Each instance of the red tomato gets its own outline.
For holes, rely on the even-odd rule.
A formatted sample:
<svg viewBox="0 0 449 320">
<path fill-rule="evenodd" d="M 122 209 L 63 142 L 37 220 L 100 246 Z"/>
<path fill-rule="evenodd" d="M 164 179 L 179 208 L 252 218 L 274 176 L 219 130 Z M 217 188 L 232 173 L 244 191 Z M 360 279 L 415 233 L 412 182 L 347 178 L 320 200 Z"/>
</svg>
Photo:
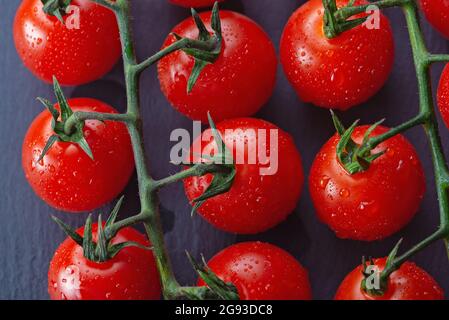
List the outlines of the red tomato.
<svg viewBox="0 0 449 320">
<path fill-rule="evenodd" d="M 449 65 L 446 65 L 441 76 L 438 89 L 437 96 L 437 100 L 439 109 L 443 119 L 447 127 L 449 128 Z"/>
<path fill-rule="evenodd" d="M 423 11 L 426 17 L 433 27 L 437 29 L 442 35 L 449 39 L 449 26 L 447 22 L 449 18 L 449 2 L 446 0 L 420 0 L 420 4 Z"/>
<path fill-rule="evenodd" d="M 322 148 L 316 157 L 312 166 L 309 180 L 310 192 L 318 217 L 332 229 L 341 238 L 370 241 L 384 238 L 394 233 L 406 225 L 416 213 L 419 207 L 425 191 L 425 180 L 423 170 L 417 154 L 414 148 L 402 135 L 398 135 L 380 144 L 373 152 L 378 153 L 386 149 L 386 153 L 374 161 L 366 171 L 351 175 L 347 173 L 339 161 L 336 154 L 336 147 L 340 139 L 339 135 L 334 135 Z M 368 126 L 360 126 L 355 129 L 352 137 L 356 143 L 361 143 Z M 379 135 L 389 130 L 383 127 L 377 127 L 371 136 Z"/>
<path fill-rule="evenodd" d="M 241 300 L 310 300 L 312 297 L 311 288 L 308 277 L 308 273 L 295 258 L 285 251 L 271 244 L 259 242 L 246 242 L 233 245 L 223 250 L 216 255 L 208 262 L 208 266 L 218 277 L 224 281 L 233 283 L 236 287 Z M 205 286 L 204 282 L 201 278 L 198 282 L 198 286 Z"/>
<path fill-rule="evenodd" d="M 229 11 L 220 11 L 223 34 L 222 51 L 217 61 L 205 67 L 190 94 L 187 93 L 187 82 L 193 68 L 194 60 L 182 51 L 178 51 L 160 60 L 158 67 L 158 72 L 161 88 L 163 92 L 175 109 L 192 119 L 207 122 L 207 112 L 209 111 L 216 122 L 228 118 L 247 116 L 255 114 L 271 95 L 274 87 L 277 67 L 277 60 L 274 47 L 267 34 L 255 22 L 240 14 Z M 188 18 L 175 27 L 172 31 L 184 37 L 191 38 L 197 38 L 198 32 L 192 18 Z M 207 12 L 199 14 L 206 26 L 210 29 L 211 12 Z M 166 40 L 163 47 L 167 47 L 177 39 L 171 34 Z"/>
<path fill-rule="evenodd" d="M 50 263 L 48 275 L 48 292 L 52 300 L 151 300 L 160 299 L 161 293 L 161 286 L 155 260 L 152 251 L 134 247 L 128 247 L 122 250 L 113 259 L 100 263 L 92 262 L 84 257 L 82 247 L 75 243 L 71 238 L 67 238 L 58 248 Z M 151 245 L 144 236 L 132 228 L 126 228 L 121 230 L 110 243 L 114 244 L 131 241 L 147 246 Z M 98 224 L 93 224 L 93 237 L 96 242 Z M 77 230 L 78 234 L 83 235 L 84 227 Z"/>
<path fill-rule="evenodd" d="M 391 274 L 387 286 L 387 290 L 383 296 L 370 296 L 360 288 L 363 278 L 363 266 L 361 265 L 348 274 L 341 284 L 337 291 L 335 298 L 337 300 L 444 300 L 444 294 L 437 282 L 425 271 L 411 262 L 405 262 L 399 269 Z M 386 258 L 375 259 L 375 264 L 381 272 L 385 268 Z"/>
<path fill-rule="evenodd" d="M 288 134 L 269 122 L 251 118 L 240 118 L 223 121 L 217 125 L 217 129 L 221 134 L 227 147 L 234 155 L 236 174 L 232 187 L 228 192 L 206 200 L 201 206 L 198 211 L 206 220 L 219 229 L 230 232 L 244 234 L 252 234 L 264 231 L 276 225 L 285 219 L 294 209 L 301 194 L 304 177 L 300 155 L 295 146 L 293 139 Z M 213 176 L 209 174 L 201 177 L 193 177 L 186 179 L 184 183 L 187 197 L 191 201 L 203 194 L 211 182 Z M 197 139 L 207 140 L 202 143 L 203 154 L 209 154 L 208 150 L 216 146 L 214 139 L 206 139 L 209 129 Z M 267 164 L 262 157 L 258 156 L 258 145 L 260 154 L 274 154 L 271 163 Z M 278 134 L 278 149 L 274 140 L 270 139 L 270 130 Z M 271 169 L 270 175 L 261 173 L 261 168 Z M 193 149 L 194 162 L 200 162 Z M 249 154 L 256 157 L 251 162 Z M 238 155 L 244 155 L 244 159 L 238 159 Z M 266 140 L 262 135 L 266 134 Z"/>
<path fill-rule="evenodd" d="M 394 54 L 394 45 L 392 33 L 389 22 L 385 16 L 380 15 L 380 29 L 369 29 L 363 25 L 347 31 L 332 39 L 328 39 L 323 33 L 323 6 L 321 0 L 310 0 L 301 6 L 290 18 L 286 25 L 281 39 L 280 48 L 281 62 L 287 77 L 302 100 L 321 107 L 346 110 L 367 100 L 375 94 L 385 83 L 393 66 Z M 336 2 L 340 6 L 347 4 L 349 0 L 340 0 Z M 359 0 L 355 3 L 367 3 Z"/>
<path fill-rule="evenodd" d="M 218 1 L 219 2 L 224 1 L 222 0 L 169 0 L 170 3 L 184 7 L 210 7 L 214 5 L 214 3 Z"/>
<path fill-rule="evenodd" d="M 14 39 L 18 54 L 27 68 L 39 78 L 50 83 L 54 74 L 62 85 L 78 85 L 96 80 L 112 69 L 120 57 L 121 51 L 118 29 L 114 13 L 110 10 L 88 0 L 73 0 L 71 4 L 79 9 L 79 28 L 70 22 L 76 19 L 76 11 L 68 14 L 64 17 L 67 27 L 58 21 L 56 17 L 45 14 L 42 9 L 43 5 L 41 0 L 23 0 L 17 12 L 14 23 Z"/>
<path fill-rule="evenodd" d="M 107 121 L 103 123 L 99 121 L 91 120 L 85 122 L 84 134 L 94 156 L 94 161 L 76 144 L 65 142 L 56 142 L 41 161 L 38 160 L 47 141 L 54 132 L 51 126 L 52 118 L 50 112 L 45 111 L 38 115 L 30 126 L 24 140 L 22 151 L 22 163 L 26 177 L 36 194 L 51 206 L 64 211 L 77 212 L 94 210 L 115 198 L 125 187 L 134 169 L 134 161 L 130 139 L 126 127 L 123 123 Z M 81 98 L 67 100 L 73 111 L 92 111 L 110 113 L 117 113 L 113 108 L 98 100 Z"/>
</svg>

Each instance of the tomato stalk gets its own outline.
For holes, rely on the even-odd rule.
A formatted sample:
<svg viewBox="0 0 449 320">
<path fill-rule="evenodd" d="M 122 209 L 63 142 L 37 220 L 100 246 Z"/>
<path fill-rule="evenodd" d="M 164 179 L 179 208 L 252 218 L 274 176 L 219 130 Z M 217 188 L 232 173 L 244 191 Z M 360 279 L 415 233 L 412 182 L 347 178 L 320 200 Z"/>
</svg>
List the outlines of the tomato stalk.
<svg viewBox="0 0 449 320">
<path fill-rule="evenodd" d="M 418 125 L 422 125 L 429 141 L 432 156 L 440 214 L 440 226 L 434 233 L 401 255 L 396 257 L 397 248 L 393 249 L 394 254 L 390 255 L 389 262 L 380 274 L 381 283 L 386 284 L 390 275 L 395 271 L 407 260 L 415 254 L 438 240 L 445 240 L 446 248 L 448 254 L 449 230 L 449 171 L 443 150 L 433 103 L 430 76 L 430 66 L 435 62 L 449 62 L 449 55 L 443 54 L 432 54 L 427 50 L 419 21 L 418 8 L 415 0 L 385 0 L 357 6 L 351 5 L 329 12 L 329 8 L 335 7 L 331 3 L 335 4 L 335 0 L 323 0 L 323 4 L 327 12 L 325 16 L 331 16 L 336 25 L 343 23 L 353 15 L 365 12 L 368 6 L 373 5 L 379 8 L 398 7 L 402 8 L 406 21 L 409 33 L 419 90 L 419 111 L 418 115 L 383 134 L 369 139 L 361 149 L 361 154 L 371 150 L 384 141 L 398 134 Z M 340 33 L 338 27 L 324 33 L 328 36 L 335 37 Z M 325 24 L 325 29 L 333 28 L 333 24 Z"/>
<path fill-rule="evenodd" d="M 122 47 L 127 99 L 127 112 L 122 114 L 109 114 L 93 112 L 74 112 L 64 123 L 64 130 L 68 135 L 81 123 L 86 120 L 119 121 L 126 124 L 131 139 L 136 167 L 141 208 L 139 213 L 106 226 L 104 230 L 104 236 L 107 241 L 112 238 L 123 228 L 143 222 L 148 237 L 151 242 L 162 284 L 164 298 L 169 299 L 189 298 L 194 299 L 220 298 L 227 299 L 238 299 L 235 287 L 220 280 L 206 267 L 200 267 L 195 262 L 194 267 L 210 287 L 182 287 L 175 278 L 168 253 L 165 246 L 159 210 L 159 200 L 158 193 L 159 189 L 170 184 L 191 176 L 200 176 L 211 173 L 221 177 L 231 173 L 228 165 L 224 165 L 212 163 L 200 163 L 169 177 L 159 180 L 154 180 L 148 171 L 144 145 L 140 107 L 139 85 L 140 75 L 144 70 L 173 51 L 194 49 L 194 52 L 190 51 L 190 55 L 201 61 L 203 66 L 214 61 L 220 52 L 221 44 L 221 31 L 217 4 L 214 8 L 214 17 L 212 27 L 215 32 L 214 36 L 204 35 L 202 39 L 195 39 L 179 38 L 176 42 L 140 63 L 137 62 L 132 34 L 130 16 L 130 2 L 126 0 L 91 0 L 110 9 L 115 13 L 118 23 Z M 193 9 L 192 14 L 201 32 L 202 23 Z M 192 86 L 197 78 L 192 78 L 190 82 Z M 197 69 L 197 77 L 201 69 Z"/>
</svg>

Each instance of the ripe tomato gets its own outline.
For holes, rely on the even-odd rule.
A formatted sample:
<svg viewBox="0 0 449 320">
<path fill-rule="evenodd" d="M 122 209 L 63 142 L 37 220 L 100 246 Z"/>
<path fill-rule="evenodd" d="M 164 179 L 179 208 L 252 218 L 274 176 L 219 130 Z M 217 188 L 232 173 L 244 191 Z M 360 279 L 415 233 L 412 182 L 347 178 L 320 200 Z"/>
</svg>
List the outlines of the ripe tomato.
<svg viewBox="0 0 449 320">
<path fill-rule="evenodd" d="M 420 4 L 423 11 L 427 19 L 433 27 L 437 29 L 442 35 L 449 39 L 449 26 L 447 23 L 449 16 L 449 2 L 446 0 L 420 0 Z"/>
<path fill-rule="evenodd" d="M 304 178 L 300 154 L 296 148 L 293 140 L 288 134 L 269 122 L 252 118 L 229 119 L 217 124 L 217 129 L 221 134 L 227 147 L 234 155 L 236 174 L 232 187 L 228 192 L 206 200 L 201 206 L 198 211 L 206 220 L 219 229 L 230 232 L 244 234 L 252 234 L 264 231 L 276 225 L 285 219 L 294 209 L 301 193 Z M 184 184 L 187 197 L 191 201 L 202 195 L 212 181 L 213 176 L 209 174 L 204 176 L 185 179 Z M 217 146 L 213 138 L 208 139 L 209 129 L 197 139 L 203 139 L 202 147 L 203 153 L 210 154 L 206 151 Z M 262 158 L 265 154 L 273 157 L 269 164 Z M 192 146 L 193 159 L 195 163 L 200 162 Z M 277 132 L 277 139 L 270 139 L 270 132 Z M 260 168 L 269 169 L 271 175 L 262 172 Z M 239 155 L 245 157 L 239 159 Z M 253 160 L 249 159 L 254 156 Z"/>
<path fill-rule="evenodd" d="M 271 244 L 259 242 L 245 242 L 233 245 L 223 250 L 216 255 L 208 262 L 208 266 L 218 277 L 224 281 L 233 283 L 236 287 L 241 300 L 310 300 L 312 297 L 311 288 L 308 277 L 308 273 L 297 260 L 285 251 Z M 201 278 L 198 282 L 198 286 L 205 286 L 204 282 Z"/>
<path fill-rule="evenodd" d="M 80 85 L 100 78 L 114 66 L 120 57 L 121 51 L 118 29 L 114 13 L 110 10 L 88 0 L 72 0 L 71 5 L 79 9 L 79 27 L 69 22 L 76 21 L 77 12 L 73 11 L 64 17 L 67 26 L 63 25 L 56 17 L 45 14 L 42 9 L 43 5 L 41 0 L 23 0 L 17 12 L 14 23 L 14 39 L 18 54 L 27 68 L 39 78 L 50 83 L 54 75 L 62 85 Z"/>
<path fill-rule="evenodd" d="M 439 109 L 443 119 L 447 127 L 449 128 L 449 63 L 444 69 L 440 79 L 437 95 L 437 100 Z"/>
<path fill-rule="evenodd" d="M 75 243 L 71 238 L 67 238 L 57 249 L 50 263 L 48 275 L 48 292 L 52 300 L 149 300 L 160 299 L 161 291 L 159 276 L 152 251 L 134 247 L 128 247 L 122 250 L 113 258 L 105 262 L 100 263 L 92 262 L 84 257 L 82 247 Z M 142 234 L 131 228 L 126 228 L 121 230 L 110 243 L 115 244 L 130 241 L 136 242 L 145 246 L 149 246 L 149 242 Z M 93 237 L 96 242 L 98 224 L 93 224 Z M 84 227 L 77 230 L 78 234 L 83 235 Z"/>
<path fill-rule="evenodd" d="M 361 289 L 361 285 L 363 278 L 363 266 L 361 265 L 356 268 L 348 274 L 339 287 L 335 296 L 335 300 L 444 300 L 444 294 L 437 282 L 425 271 L 411 262 L 405 262 L 399 269 L 391 274 L 388 283 L 387 290 L 383 296 L 371 296 Z M 382 271 L 385 268 L 386 258 L 381 258 L 374 261 L 375 265 Z"/>
<path fill-rule="evenodd" d="M 369 29 L 363 25 L 347 31 L 332 39 L 328 39 L 323 33 L 323 6 L 321 0 L 310 0 L 301 6 L 290 18 L 286 25 L 281 39 L 280 48 L 281 62 L 287 77 L 302 100 L 321 107 L 346 110 L 369 99 L 384 85 L 392 68 L 394 57 L 394 43 L 390 25 L 386 17 L 380 14 L 379 28 Z M 340 6 L 347 4 L 349 0 L 340 0 L 336 2 Z M 366 3 L 365 1 L 357 0 L 356 3 Z"/>
<path fill-rule="evenodd" d="M 60 210 L 74 212 L 89 211 L 97 208 L 115 198 L 125 187 L 134 169 L 134 161 L 130 139 L 126 128 L 123 123 L 107 121 L 103 123 L 99 121 L 89 120 L 85 122 L 84 135 L 93 153 L 94 161 L 76 144 L 65 142 L 56 142 L 41 161 L 38 160 L 46 143 L 53 132 L 51 124 L 52 118 L 50 112 L 44 111 L 32 122 L 25 137 L 22 149 L 22 163 L 26 177 L 36 194 L 50 205 Z M 84 98 L 68 99 L 69 104 L 73 111 L 93 111 L 109 113 L 117 113 L 113 108 L 98 100 Z"/>
<path fill-rule="evenodd" d="M 170 3 L 184 7 L 209 7 L 213 6 L 216 1 L 220 2 L 224 0 L 169 0 Z"/>
<path fill-rule="evenodd" d="M 417 211 L 425 191 L 425 180 L 423 170 L 417 154 L 414 148 L 402 135 L 398 135 L 385 141 L 372 151 L 376 153 L 386 150 L 385 154 L 373 161 L 368 170 L 351 175 L 347 173 L 339 161 L 336 154 L 336 147 L 341 137 L 336 134 L 324 145 L 316 157 L 312 166 L 309 181 L 310 192 L 318 217 L 332 229 L 341 238 L 370 241 L 384 238 L 396 232 L 408 223 Z M 361 143 L 368 126 L 360 126 L 355 129 L 352 138 L 357 143 Z M 376 127 L 371 136 L 379 135 L 389 130 L 383 127 Z"/>
<path fill-rule="evenodd" d="M 277 60 L 274 47 L 267 34 L 255 22 L 240 14 L 229 11 L 220 11 L 223 36 L 222 52 L 216 62 L 205 67 L 191 92 L 187 94 L 187 82 L 193 67 L 194 59 L 182 51 L 178 51 L 160 60 L 158 64 L 158 72 L 161 88 L 163 92 L 175 109 L 192 119 L 207 122 L 207 112 L 210 112 L 215 121 L 236 117 L 249 116 L 258 111 L 271 95 L 274 87 L 277 67 Z M 197 38 L 198 30 L 192 18 L 188 18 L 175 27 L 172 31 L 184 37 Z M 206 26 L 210 29 L 211 11 L 199 14 Z M 177 39 L 171 34 L 166 40 L 163 47 L 170 45 Z"/>
</svg>

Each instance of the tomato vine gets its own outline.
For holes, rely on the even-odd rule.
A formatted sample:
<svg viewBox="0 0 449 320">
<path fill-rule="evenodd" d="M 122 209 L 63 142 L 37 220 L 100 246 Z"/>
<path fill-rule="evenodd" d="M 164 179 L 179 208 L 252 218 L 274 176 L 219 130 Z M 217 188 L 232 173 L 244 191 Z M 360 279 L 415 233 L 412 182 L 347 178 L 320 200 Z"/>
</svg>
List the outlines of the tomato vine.
<svg viewBox="0 0 449 320">
<path fill-rule="evenodd" d="M 126 227 L 139 223 L 143 223 L 148 237 L 151 242 L 161 280 L 163 297 L 167 299 L 177 299 L 181 298 L 198 299 L 216 298 L 227 299 L 238 299 L 235 287 L 220 280 L 206 267 L 198 264 L 192 260 L 193 266 L 209 287 L 184 287 L 179 284 L 174 275 L 168 253 L 165 247 L 162 228 L 160 219 L 158 191 L 165 186 L 191 176 L 199 176 L 212 173 L 216 176 L 225 176 L 230 175 L 232 179 L 226 179 L 217 191 L 209 193 L 208 198 L 222 192 L 226 192 L 232 182 L 233 172 L 233 165 L 225 164 L 216 164 L 212 162 L 195 164 L 188 169 L 166 178 L 158 180 L 152 178 L 147 168 L 145 150 L 143 138 L 139 91 L 139 79 L 142 72 L 162 58 L 177 50 L 184 50 L 196 60 L 200 66 L 213 62 L 219 54 L 221 46 L 221 29 L 217 3 L 214 7 L 212 22 L 213 36 L 204 34 L 206 29 L 196 12 L 192 9 L 192 14 L 200 32 L 200 39 L 180 38 L 175 42 L 142 62 L 137 62 L 131 28 L 130 2 L 126 0 L 91 0 L 97 4 L 107 7 L 115 13 L 119 27 L 122 49 L 125 76 L 127 100 L 127 112 L 122 114 L 111 114 L 95 112 L 73 112 L 63 123 L 64 133 L 68 135 L 72 134 L 79 124 L 86 120 L 119 121 L 126 124 L 132 143 L 138 180 L 138 184 L 141 208 L 139 213 L 124 219 L 106 225 L 103 232 L 106 243 Z M 193 85 L 202 67 L 192 71 L 190 86 Z M 75 235 L 62 221 L 55 219 L 69 235 Z M 210 119 L 211 128 L 214 129 L 214 122 Z M 87 225 L 93 223 L 88 219 Z M 56 80 L 55 87 L 59 87 Z M 216 137 L 217 144 L 220 138 Z"/>
<path fill-rule="evenodd" d="M 421 29 L 419 20 L 417 4 L 415 0 L 383 0 L 355 6 L 351 5 L 338 9 L 335 0 L 322 0 L 326 11 L 325 18 L 325 34 L 330 38 L 334 37 L 348 29 L 347 25 L 348 19 L 357 14 L 364 12 L 370 5 L 382 9 L 392 7 L 400 7 L 406 19 L 419 89 L 419 113 L 411 119 L 383 134 L 369 139 L 359 152 L 363 154 L 372 149 L 382 142 L 398 134 L 418 125 L 422 125 L 428 138 L 432 155 L 440 213 L 440 226 L 434 233 L 401 255 L 397 257 L 398 245 L 392 250 L 385 268 L 380 275 L 380 280 L 385 284 L 390 275 L 396 270 L 407 260 L 416 253 L 438 240 L 445 240 L 446 248 L 449 255 L 449 170 L 442 146 L 432 96 L 430 73 L 430 66 L 435 62 L 449 62 L 449 54 L 432 54 L 427 49 Z M 362 24 L 365 20 L 358 20 L 356 24 L 352 22 L 351 27 Z"/>
</svg>

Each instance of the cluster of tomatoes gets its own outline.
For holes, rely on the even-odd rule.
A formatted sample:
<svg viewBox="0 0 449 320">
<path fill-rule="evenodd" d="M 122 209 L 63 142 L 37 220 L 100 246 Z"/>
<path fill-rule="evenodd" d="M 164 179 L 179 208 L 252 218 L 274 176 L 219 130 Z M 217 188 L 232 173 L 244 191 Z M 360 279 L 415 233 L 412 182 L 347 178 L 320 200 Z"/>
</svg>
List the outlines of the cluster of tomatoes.
<svg viewBox="0 0 449 320">
<path fill-rule="evenodd" d="M 290 135 L 269 122 L 250 117 L 268 100 L 274 89 L 277 66 L 276 52 L 272 42 L 260 26 L 244 15 L 229 11 L 220 11 L 223 39 L 222 50 L 217 61 L 205 67 L 192 91 L 185 90 L 195 60 L 182 51 L 177 51 L 159 60 L 158 71 L 161 89 L 174 108 L 193 120 L 207 121 L 207 111 L 218 122 L 217 129 L 222 134 L 228 129 L 235 129 L 225 136 L 224 142 L 233 153 L 251 154 L 258 146 L 270 151 L 270 143 L 259 145 L 259 130 L 278 129 L 278 162 L 275 174 L 261 175 L 262 162 L 237 164 L 234 183 L 228 192 L 205 201 L 198 211 L 212 225 L 227 232 L 249 234 L 262 232 L 282 222 L 295 208 L 302 192 L 304 177 L 300 155 Z M 385 152 L 364 171 L 350 176 L 339 162 L 335 152 L 340 137 L 337 133 L 319 150 L 309 176 L 309 188 L 318 217 L 341 238 L 369 241 L 388 237 L 406 225 L 418 210 L 425 191 L 424 173 L 415 149 L 403 136 L 398 135 L 380 144 L 371 152 Z M 388 19 L 381 14 L 379 28 L 370 29 L 361 25 L 329 40 L 323 34 L 323 6 L 321 0 L 309 0 L 293 13 L 285 27 L 280 44 L 280 59 L 286 75 L 302 100 L 321 107 L 346 110 L 369 99 L 383 86 L 391 71 L 394 58 L 394 42 Z M 114 199 L 125 187 L 134 169 L 132 146 L 125 125 L 119 122 L 86 120 L 83 132 L 94 156 L 92 161 L 77 144 L 57 141 L 41 160 L 40 155 L 52 133 L 52 115 L 46 111 L 37 116 L 31 125 L 23 143 L 23 166 L 27 179 L 38 196 L 56 209 L 72 212 L 91 211 Z M 111 69 L 120 57 L 121 49 L 117 24 L 113 12 L 88 0 L 73 0 L 72 4 L 80 8 L 81 28 L 69 29 L 54 17 L 43 13 L 41 0 L 23 0 L 17 12 L 14 25 L 14 41 L 23 63 L 39 78 L 49 83 L 54 75 L 62 85 L 79 85 L 99 78 Z M 80 246 L 68 238 L 58 249 L 50 265 L 48 286 L 51 299 L 159 299 L 162 293 L 153 253 L 136 247 L 124 249 L 109 261 L 98 263 L 86 260 Z M 290 254 L 270 244 L 249 242 L 234 245 L 217 254 L 207 265 L 222 279 L 234 283 L 242 299 L 311 299 L 312 294 L 307 272 Z M 443 299 L 443 292 L 429 274 L 408 261 L 390 277 L 388 290 L 382 297 L 371 297 L 361 290 L 361 265 L 346 277 L 336 295 L 336 299 Z M 422 8 L 428 18 L 445 36 L 449 37 L 447 0 L 422 0 Z M 187 198 L 192 201 L 202 194 L 211 183 L 213 175 L 187 178 L 184 182 Z M 73 111 L 117 112 L 111 107 L 94 99 L 78 98 L 67 101 Z M 174 34 L 195 39 L 199 31 L 192 19 L 186 19 L 175 27 L 164 43 L 163 48 L 176 41 Z M 449 69 L 445 69 L 441 79 L 438 102 L 442 114 L 449 126 Z M 149 245 L 144 236 L 129 227 L 118 232 L 114 242 L 132 241 Z M 214 0 L 169 0 L 175 4 L 190 7 L 212 6 Z M 368 126 L 358 126 L 351 135 L 355 143 L 361 143 Z M 209 29 L 212 13 L 205 11 L 199 15 Z M 381 135 L 388 129 L 379 125 L 369 136 Z M 379 259 L 374 262 L 382 270 L 386 259 Z M 252 129 L 255 135 L 245 136 L 246 129 Z M 349 0 L 337 0 L 339 6 L 347 4 Z"/>
</svg>

